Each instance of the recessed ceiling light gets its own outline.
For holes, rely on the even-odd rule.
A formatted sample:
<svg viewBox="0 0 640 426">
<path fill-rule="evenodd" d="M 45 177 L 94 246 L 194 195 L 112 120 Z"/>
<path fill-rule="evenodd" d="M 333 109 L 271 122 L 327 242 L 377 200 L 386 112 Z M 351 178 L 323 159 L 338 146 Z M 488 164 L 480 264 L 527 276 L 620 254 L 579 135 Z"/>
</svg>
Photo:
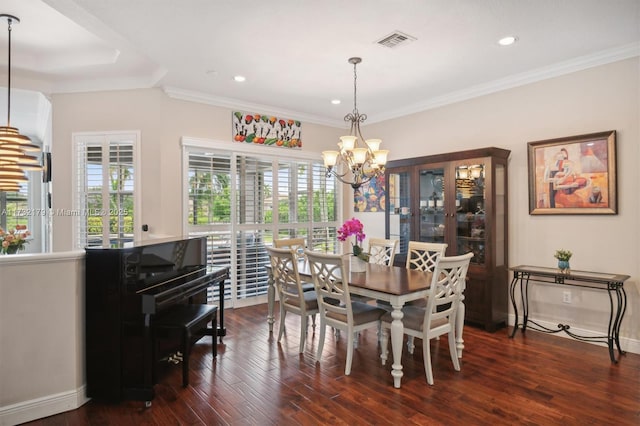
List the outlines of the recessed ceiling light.
<svg viewBox="0 0 640 426">
<path fill-rule="evenodd" d="M 334 105 L 338 105 L 342 102 L 338 99 L 334 99 L 330 101 L 332 102 L 331 103 Z"/>
<path fill-rule="evenodd" d="M 513 44 L 518 40 L 516 36 L 507 36 L 502 38 L 497 42 L 502 46 L 508 46 Z"/>
<path fill-rule="evenodd" d="M 247 79 L 245 77 L 240 75 L 236 75 L 235 77 L 234 75 L 234 80 L 237 82 L 243 82 Z"/>
</svg>

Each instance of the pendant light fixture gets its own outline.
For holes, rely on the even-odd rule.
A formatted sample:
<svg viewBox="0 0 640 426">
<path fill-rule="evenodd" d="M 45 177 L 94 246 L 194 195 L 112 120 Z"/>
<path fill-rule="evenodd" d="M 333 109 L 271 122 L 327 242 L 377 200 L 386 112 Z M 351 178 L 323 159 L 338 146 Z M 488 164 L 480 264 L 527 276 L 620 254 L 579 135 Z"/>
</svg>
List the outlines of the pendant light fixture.
<svg viewBox="0 0 640 426">
<path fill-rule="evenodd" d="M 42 167 L 37 156 L 31 154 L 40 152 L 40 147 L 32 143 L 28 137 L 20 134 L 17 128 L 11 127 L 10 120 L 11 94 L 11 38 L 12 24 L 21 22 L 18 18 L 12 15 L 6 14 L 0 14 L 0 18 L 7 20 L 8 26 L 8 55 L 7 88 L 7 126 L 0 126 L 0 191 L 14 192 L 20 190 L 20 184 L 28 181 L 25 171 L 32 170 L 41 171 Z"/>
<path fill-rule="evenodd" d="M 350 134 L 346 136 L 341 136 L 338 145 L 340 151 L 322 151 L 327 177 L 333 174 L 341 182 L 351 185 L 355 190 L 375 177 L 383 175 L 389 150 L 380 150 L 381 139 L 371 139 L 365 140 L 361 134 L 360 123 L 364 122 L 367 118 L 366 114 L 360 114 L 357 108 L 357 79 L 356 66 L 363 60 L 358 57 L 352 57 L 347 61 L 354 66 L 354 110 L 345 116 L 344 120 L 350 123 Z"/>
</svg>

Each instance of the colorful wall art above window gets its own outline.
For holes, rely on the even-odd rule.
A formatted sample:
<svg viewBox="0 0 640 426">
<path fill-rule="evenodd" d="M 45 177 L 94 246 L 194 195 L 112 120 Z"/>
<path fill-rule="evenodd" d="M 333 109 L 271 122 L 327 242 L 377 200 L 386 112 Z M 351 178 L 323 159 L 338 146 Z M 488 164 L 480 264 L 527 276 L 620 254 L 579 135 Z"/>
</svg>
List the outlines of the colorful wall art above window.
<svg viewBox="0 0 640 426">
<path fill-rule="evenodd" d="M 301 129 L 301 122 L 297 120 L 280 118 L 274 116 L 259 114 L 254 114 L 237 111 L 233 112 L 232 123 L 233 140 L 237 142 L 260 144 L 270 146 L 290 148 L 298 148 L 302 147 Z"/>
</svg>

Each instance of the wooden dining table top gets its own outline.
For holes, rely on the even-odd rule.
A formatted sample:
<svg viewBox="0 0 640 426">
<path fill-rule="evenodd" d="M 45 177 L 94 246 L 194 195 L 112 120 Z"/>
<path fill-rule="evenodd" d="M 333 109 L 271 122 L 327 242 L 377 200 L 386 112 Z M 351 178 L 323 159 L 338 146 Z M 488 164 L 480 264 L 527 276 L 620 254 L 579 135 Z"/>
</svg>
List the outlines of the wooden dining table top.
<svg viewBox="0 0 640 426">
<path fill-rule="evenodd" d="M 363 288 L 393 295 L 405 295 L 430 288 L 432 273 L 413 269 L 408 269 L 403 267 L 389 266 L 367 263 L 365 272 L 350 273 L 350 277 L 348 282 L 350 286 Z M 311 280 L 311 272 L 308 262 L 299 263 L 299 275 Z"/>
</svg>

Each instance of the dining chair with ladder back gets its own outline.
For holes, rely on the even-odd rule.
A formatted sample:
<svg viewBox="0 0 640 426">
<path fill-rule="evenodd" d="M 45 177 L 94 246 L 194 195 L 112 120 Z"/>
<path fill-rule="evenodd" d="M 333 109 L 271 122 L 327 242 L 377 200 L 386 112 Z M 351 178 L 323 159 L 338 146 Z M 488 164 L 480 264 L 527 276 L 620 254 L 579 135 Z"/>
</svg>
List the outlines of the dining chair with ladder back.
<svg viewBox="0 0 640 426">
<path fill-rule="evenodd" d="M 460 372 L 460 364 L 457 353 L 456 344 L 456 315 L 460 306 L 462 293 L 465 287 L 466 275 L 473 252 L 458 256 L 446 257 L 440 257 L 432 274 L 431 284 L 426 299 L 426 307 L 407 305 L 402 310 L 404 315 L 402 319 L 404 326 L 404 334 L 423 339 L 423 355 L 426 378 L 429 385 L 434 383 L 431 360 L 430 340 L 448 333 L 448 341 L 450 356 L 455 370 Z M 388 355 L 388 342 L 392 319 L 391 313 L 387 313 L 381 317 L 382 328 L 381 361 L 385 365 Z"/>
<path fill-rule="evenodd" d="M 314 319 L 313 323 L 315 328 L 315 314 L 319 313 L 318 306 L 318 300 L 315 291 L 303 291 L 302 284 L 298 270 L 298 259 L 293 249 L 265 247 L 270 257 L 271 269 L 271 273 L 279 296 L 280 316 L 280 321 L 279 332 L 277 341 L 280 342 L 285 330 L 285 321 L 287 312 L 293 313 L 299 315 L 301 319 L 299 353 L 303 353 L 305 344 L 307 329 L 307 319 L 310 315 Z"/>
<path fill-rule="evenodd" d="M 306 254 L 318 299 L 318 305 L 320 313 L 320 333 L 317 354 L 317 361 L 320 361 L 323 350 L 327 325 L 347 333 L 347 355 L 345 369 L 345 375 L 349 375 L 351 371 L 355 339 L 358 332 L 367 328 L 378 326 L 380 316 L 387 311 L 372 305 L 351 300 L 348 283 L 349 265 L 348 256 L 333 254 L 327 254 L 306 250 Z"/>
</svg>

